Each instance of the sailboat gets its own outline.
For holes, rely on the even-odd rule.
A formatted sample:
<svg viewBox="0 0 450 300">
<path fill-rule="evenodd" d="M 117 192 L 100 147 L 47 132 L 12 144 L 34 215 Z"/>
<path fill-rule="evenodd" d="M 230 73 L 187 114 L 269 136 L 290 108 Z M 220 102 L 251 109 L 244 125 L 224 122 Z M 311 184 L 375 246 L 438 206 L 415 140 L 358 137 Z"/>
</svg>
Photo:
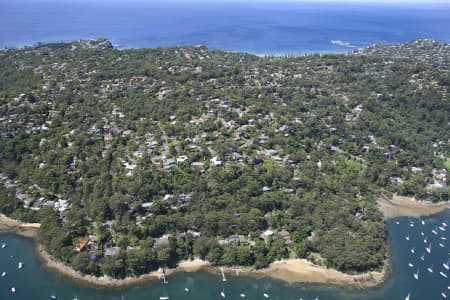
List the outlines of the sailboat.
<svg viewBox="0 0 450 300">
<path fill-rule="evenodd" d="M 450 267 L 449 262 L 450 264 L 450 259 L 448 259 L 447 263 L 444 263 L 442 264 L 445 269 L 449 270 Z"/>
<path fill-rule="evenodd" d="M 222 277 L 222 281 L 225 282 L 227 281 L 225 276 L 223 266 L 221 269 Z"/>
<path fill-rule="evenodd" d="M 414 247 L 409 251 L 413 254 L 415 253 L 415 248 Z"/>
<path fill-rule="evenodd" d="M 409 235 L 406 236 L 406 237 L 407 242 L 408 241 L 410 240 Z"/>
<path fill-rule="evenodd" d="M 431 253 L 431 244 L 430 242 L 429 247 L 426 247 L 426 251 L 429 253 Z"/>
<path fill-rule="evenodd" d="M 408 292 L 408 294 L 405 298 L 405 300 L 410 300 L 410 294 Z"/>
<path fill-rule="evenodd" d="M 413 276 L 417 281 L 419 277 L 419 269 L 417 272 L 413 274 Z"/>
<path fill-rule="evenodd" d="M 424 261 L 424 257 L 425 253 L 419 258 L 423 261 Z"/>
<path fill-rule="evenodd" d="M 159 300 L 170 300 L 170 298 L 167 294 L 165 286 L 164 288 L 164 292 L 165 296 L 160 296 Z M 166 284 L 169 282 L 166 279 L 165 275 L 164 268 L 162 268 L 162 272 L 160 273 L 163 279 L 164 284 Z"/>
<path fill-rule="evenodd" d="M 427 268 L 427 270 L 431 273 L 433 273 L 433 264 L 432 266 Z"/>
<path fill-rule="evenodd" d="M 428 241 L 426 236 L 424 240 L 423 241 L 425 245 Z"/>
<path fill-rule="evenodd" d="M 432 230 L 432 233 L 436 235 L 438 235 L 437 230 L 437 226 L 436 228 Z"/>
<path fill-rule="evenodd" d="M 227 297 L 226 296 L 223 289 L 222 290 L 220 293 L 221 297 L 223 298 Z"/>
</svg>

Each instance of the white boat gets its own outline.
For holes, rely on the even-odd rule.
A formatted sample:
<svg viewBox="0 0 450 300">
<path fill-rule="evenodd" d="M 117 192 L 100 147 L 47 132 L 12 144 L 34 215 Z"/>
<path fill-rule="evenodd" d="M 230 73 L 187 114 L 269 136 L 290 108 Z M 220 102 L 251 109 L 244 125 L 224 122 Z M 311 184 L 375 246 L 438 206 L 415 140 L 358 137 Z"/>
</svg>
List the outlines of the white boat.
<svg viewBox="0 0 450 300">
<path fill-rule="evenodd" d="M 55 294 L 52 293 L 50 296 L 51 299 L 56 299 L 57 298 Z"/>
<path fill-rule="evenodd" d="M 6 248 L 6 243 L 2 243 L 1 246 L 2 250 L 4 248 Z"/>
<path fill-rule="evenodd" d="M 425 221 L 423 220 L 421 220 L 421 224 L 424 225 L 425 225 Z"/>
<path fill-rule="evenodd" d="M 263 295 L 265 298 L 269 298 L 269 295 L 267 293 L 263 293 Z"/>
<path fill-rule="evenodd" d="M 426 254 L 424 254 L 419 258 L 423 261 L 424 261 L 424 255 Z"/>
<path fill-rule="evenodd" d="M 443 292 L 441 292 L 441 295 L 443 298 L 447 298 L 447 295 Z"/>
<path fill-rule="evenodd" d="M 410 300 L 410 294 L 408 292 L 408 294 L 405 298 L 405 300 Z"/>
<path fill-rule="evenodd" d="M 426 269 L 431 273 L 433 273 L 433 266 L 429 267 Z"/>
<path fill-rule="evenodd" d="M 447 286 L 448 290 L 450 290 L 450 286 Z"/>
<path fill-rule="evenodd" d="M 188 292 L 189 292 L 189 289 L 188 288 L 184 288 L 185 291 Z"/>
<path fill-rule="evenodd" d="M 396 224 L 399 225 L 399 221 L 396 221 Z"/>
<path fill-rule="evenodd" d="M 18 269 L 22 269 L 23 265 L 22 261 L 21 263 L 20 261 L 18 264 Z"/>
<path fill-rule="evenodd" d="M 417 272 L 413 274 L 413 276 L 417 281 L 419 277 L 419 269 Z"/>
<path fill-rule="evenodd" d="M 447 240 L 446 237 L 440 237 L 441 240 Z"/>
<path fill-rule="evenodd" d="M 437 230 L 437 226 L 436 228 L 432 230 L 432 233 L 436 235 L 438 235 Z"/>
<path fill-rule="evenodd" d="M 408 266 L 412 268 L 413 267 L 415 266 L 410 262 L 409 264 L 408 262 Z"/>
<path fill-rule="evenodd" d="M 6 276 L 6 272 L 2 272 L 2 275 L 0 276 L 5 277 Z"/>
<path fill-rule="evenodd" d="M 445 231 L 447 230 L 443 227 L 439 226 L 438 228 L 440 229 L 438 230 Z"/>
<path fill-rule="evenodd" d="M 448 270 L 449 270 L 450 267 L 449 262 L 450 264 L 450 259 L 448 259 L 447 263 L 444 263 L 442 264 L 445 269 Z"/>
<path fill-rule="evenodd" d="M 221 269 L 222 277 L 222 281 L 225 282 L 226 280 L 226 279 L 223 267 Z"/>
<path fill-rule="evenodd" d="M 12 293 L 15 293 L 16 291 L 15 287 L 12 287 L 11 290 Z"/>
<path fill-rule="evenodd" d="M 441 271 L 439 274 L 443 277 L 445 278 L 449 278 L 448 277 L 445 273 Z"/>
<path fill-rule="evenodd" d="M 406 237 L 407 242 L 408 241 L 410 240 L 409 235 L 406 236 Z"/>
<path fill-rule="evenodd" d="M 76 296 L 72 299 L 74 300 L 78 300 L 77 296 L 75 295 Z"/>
<path fill-rule="evenodd" d="M 415 253 L 415 249 L 414 246 L 411 250 L 410 248 L 410 251 L 413 255 Z"/>
<path fill-rule="evenodd" d="M 162 296 L 158 299 L 163 300 L 170 300 L 170 297 L 168 296 Z"/>
<path fill-rule="evenodd" d="M 425 237 L 425 238 L 423 241 L 425 245 L 428 241 L 427 242 L 427 237 Z"/>
<path fill-rule="evenodd" d="M 421 232 L 421 236 L 424 236 L 424 232 Z"/>
<path fill-rule="evenodd" d="M 429 253 L 431 253 L 431 244 L 430 242 L 429 247 L 426 247 L 426 251 Z"/>
<path fill-rule="evenodd" d="M 243 293 L 241 293 L 240 296 L 241 298 L 245 298 L 247 296 Z"/>
<path fill-rule="evenodd" d="M 410 223 L 410 227 L 414 227 L 414 223 Z"/>
<path fill-rule="evenodd" d="M 443 225 L 441 226 L 447 227 L 448 225 L 444 222 L 440 223 Z"/>
<path fill-rule="evenodd" d="M 445 247 L 444 244 L 440 243 L 439 242 L 439 246 L 443 248 Z"/>
<path fill-rule="evenodd" d="M 223 289 L 220 293 L 221 297 L 224 298 L 227 296 L 225 294 L 224 291 Z"/>
</svg>

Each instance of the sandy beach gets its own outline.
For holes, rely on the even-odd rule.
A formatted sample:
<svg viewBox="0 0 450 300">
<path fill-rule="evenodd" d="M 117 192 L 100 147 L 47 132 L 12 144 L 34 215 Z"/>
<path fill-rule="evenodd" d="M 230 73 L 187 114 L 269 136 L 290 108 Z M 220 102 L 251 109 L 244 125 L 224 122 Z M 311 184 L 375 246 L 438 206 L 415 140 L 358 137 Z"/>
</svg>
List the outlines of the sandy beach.
<svg viewBox="0 0 450 300">
<path fill-rule="evenodd" d="M 267 276 L 285 281 L 289 283 L 302 282 L 331 284 L 361 288 L 373 287 L 382 283 L 386 276 L 389 265 L 388 261 L 385 262 L 383 270 L 354 275 L 345 274 L 336 270 L 317 265 L 305 259 L 291 259 L 273 262 L 269 267 L 259 270 L 240 270 L 239 274 L 255 276 Z M 44 266 L 62 275 L 84 284 L 93 285 L 101 287 L 120 287 L 139 284 L 152 280 L 158 279 L 160 275 L 156 271 L 136 277 L 121 279 L 115 279 L 108 277 L 98 277 L 82 274 L 66 266 L 51 256 L 38 244 L 37 251 Z M 416 217 L 425 216 L 441 212 L 448 207 L 448 203 L 428 204 L 421 203 L 412 198 L 400 196 L 394 196 L 392 200 L 380 195 L 378 206 L 386 219 L 404 216 Z M 34 237 L 40 224 L 23 223 L 0 214 L 0 230 L 13 232 L 30 237 Z M 207 261 L 197 259 L 190 261 L 181 261 L 176 268 L 165 270 L 168 277 L 175 272 L 193 272 L 204 270 L 220 274 L 220 268 L 211 266 Z M 225 268 L 225 272 L 230 273 L 237 270 L 230 268 Z"/>
<path fill-rule="evenodd" d="M 0 214 L 0 231 L 4 231 L 13 232 L 20 235 L 27 237 L 33 237 L 35 236 L 38 229 L 39 229 L 40 225 L 39 223 L 27 223 L 12 219 L 3 214 Z"/>
<path fill-rule="evenodd" d="M 448 208 L 448 202 L 435 203 L 431 204 L 426 204 L 419 202 L 413 198 L 402 196 L 394 195 L 392 199 L 387 198 L 383 195 L 381 195 L 378 200 L 378 205 L 380 210 L 383 214 L 386 219 L 389 219 L 399 217 L 416 217 L 427 216 L 435 214 L 443 211 Z"/>
</svg>

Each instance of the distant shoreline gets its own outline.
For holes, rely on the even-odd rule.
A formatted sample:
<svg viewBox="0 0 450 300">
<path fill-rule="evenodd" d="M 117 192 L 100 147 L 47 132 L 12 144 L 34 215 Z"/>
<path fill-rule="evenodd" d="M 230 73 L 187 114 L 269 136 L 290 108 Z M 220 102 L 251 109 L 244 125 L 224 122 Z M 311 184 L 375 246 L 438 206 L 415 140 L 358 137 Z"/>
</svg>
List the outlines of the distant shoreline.
<svg viewBox="0 0 450 300">
<path fill-rule="evenodd" d="M 353 275 L 343 273 L 336 270 L 315 264 L 305 259 L 290 259 L 272 262 L 267 268 L 256 270 L 237 270 L 232 268 L 224 267 L 226 273 L 236 272 L 251 276 L 265 276 L 291 283 L 297 283 L 301 282 L 330 284 L 350 287 L 360 289 L 370 288 L 378 286 L 385 281 L 390 267 L 390 256 L 388 248 L 386 258 L 382 270 L 369 272 Z M 80 283 L 101 287 L 121 287 L 141 284 L 159 278 L 157 270 L 135 277 L 128 277 L 124 279 L 114 279 L 106 276 L 100 277 L 85 275 L 65 265 L 47 253 L 38 242 L 35 251 L 45 267 L 57 273 Z M 406 216 L 415 217 L 426 216 L 441 212 L 448 207 L 448 203 L 430 204 L 423 204 L 416 201 L 412 198 L 398 196 L 394 196 L 392 200 L 382 196 L 378 201 L 380 210 L 386 219 Z M 0 231 L 7 231 L 31 238 L 35 238 L 40 224 L 19 222 L 0 213 Z M 212 267 L 209 262 L 198 259 L 190 261 L 180 261 L 176 268 L 165 270 L 168 276 L 177 272 L 195 272 L 201 270 L 217 273 L 220 267 Z"/>
</svg>

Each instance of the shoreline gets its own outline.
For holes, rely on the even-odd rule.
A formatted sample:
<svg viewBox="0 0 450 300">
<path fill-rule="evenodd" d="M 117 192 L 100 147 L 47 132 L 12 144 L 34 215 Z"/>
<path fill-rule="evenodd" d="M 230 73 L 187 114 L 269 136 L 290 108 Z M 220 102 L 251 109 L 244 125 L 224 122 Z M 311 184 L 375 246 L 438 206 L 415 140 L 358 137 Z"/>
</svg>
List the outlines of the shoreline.
<svg viewBox="0 0 450 300">
<path fill-rule="evenodd" d="M 391 219 L 399 217 L 413 217 L 418 218 L 424 216 L 428 216 L 442 212 L 449 208 L 449 202 L 443 202 L 427 204 L 419 202 L 414 198 L 403 196 L 394 195 L 391 200 L 382 194 L 377 201 L 378 207 L 382 213 L 385 219 Z"/>
<path fill-rule="evenodd" d="M 290 259 L 272 262 L 268 267 L 258 270 L 250 269 L 238 270 L 228 267 L 223 267 L 224 271 L 229 274 L 236 272 L 248 276 L 264 276 L 290 283 L 313 283 L 330 284 L 360 289 L 371 288 L 381 285 L 387 277 L 391 266 L 389 245 L 387 245 L 385 262 L 381 270 L 352 275 L 337 271 L 337 270 L 314 264 L 306 259 Z M 106 276 L 98 277 L 91 275 L 85 275 L 65 265 L 47 253 L 40 244 L 36 242 L 36 252 L 44 267 L 62 276 L 83 284 L 99 287 L 108 287 L 117 288 L 135 285 L 159 279 L 159 273 L 155 271 L 135 277 L 128 277 L 124 279 L 114 279 Z M 382 195 L 378 200 L 378 206 L 385 219 L 389 219 L 403 216 L 416 217 L 432 215 L 443 211 L 448 208 L 448 203 L 428 204 L 421 203 L 412 198 L 394 195 L 393 199 L 389 199 Z M 24 223 L 0 214 L 0 231 L 12 232 L 26 237 L 35 239 L 39 223 Z M 194 272 L 203 270 L 213 273 L 220 273 L 220 266 L 216 267 L 211 266 L 209 262 L 198 259 L 190 261 L 179 261 L 177 268 L 166 269 L 166 276 L 179 272 Z"/>
</svg>

